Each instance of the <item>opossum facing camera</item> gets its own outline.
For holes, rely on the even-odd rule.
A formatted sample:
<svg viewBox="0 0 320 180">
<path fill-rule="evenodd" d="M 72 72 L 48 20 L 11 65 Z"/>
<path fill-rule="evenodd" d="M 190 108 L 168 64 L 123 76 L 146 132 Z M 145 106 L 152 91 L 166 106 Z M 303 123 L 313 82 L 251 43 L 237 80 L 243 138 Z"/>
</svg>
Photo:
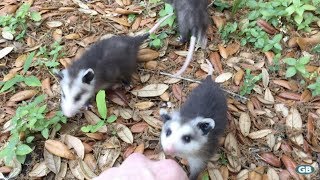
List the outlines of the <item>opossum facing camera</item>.
<svg viewBox="0 0 320 180">
<path fill-rule="evenodd" d="M 91 98 L 96 92 L 102 89 L 109 89 L 117 85 L 129 85 L 131 80 L 131 76 L 136 69 L 138 51 L 142 42 L 148 38 L 150 34 L 154 32 L 159 25 L 173 14 L 169 14 L 156 23 L 154 27 L 146 33 L 142 35 L 134 37 L 128 36 L 114 36 L 110 38 L 101 40 L 97 42 L 84 52 L 84 54 L 67 68 L 55 73 L 60 82 L 61 90 L 61 106 L 63 114 L 68 117 L 74 116 L 82 108 L 88 106 Z"/>
<path fill-rule="evenodd" d="M 212 79 L 210 74 L 200 85 L 193 90 L 188 98 L 179 111 L 175 111 L 170 113 L 163 109 L 160 110 L 160 114 L 161 118 L 164 122 L 161 133 L 161 144 L 165 154 L 176 156 L 187 159 L 190 167 L 190 180 L 196 180 L 199 175 L 205 168 L 210 158 L 215 154 L 218 147 L 219 138 L 223 135 L 227 122 L 227 105 L 225 96 L 222 90 Z"/>
</svg>

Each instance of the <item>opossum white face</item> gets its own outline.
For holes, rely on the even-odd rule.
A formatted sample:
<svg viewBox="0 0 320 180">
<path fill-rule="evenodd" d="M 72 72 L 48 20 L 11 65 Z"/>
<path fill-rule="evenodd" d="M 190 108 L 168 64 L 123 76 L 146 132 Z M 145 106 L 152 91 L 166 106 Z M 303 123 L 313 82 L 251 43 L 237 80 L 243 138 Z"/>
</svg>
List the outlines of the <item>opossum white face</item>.
<svg viewBox="0 0 320 180">
<path fill-rule="evenodd" d="M 201 152 L 203 145 L 207 142 L 209 133 L 215 126 L 215 122 L 213 119 L 209 118 L 198 117 L 189 121 L 182 121 L 181 117 L 179 112 L 175 112 L 168 114 L 166 110 L 162 109 L 161 108 L 160 113 L 161 119 L 165 122 L 162 128 L 161 137 L 161 144 L 165 153 L 168 154 L 181 157 L 186 158 L 193 155 L 193 154 Z"/>
<path fill-rule="evenodd" d="M 71 117 L 75 115 L 89 100 L 94 93 L 94 84 L 95 82 L 94 77 L 94 73 L 92 69 L 88 69 L 86 70 L 84 69 L 79 71 L 77 76 L 75 77 L 71 77 L 69 72 L 65 69 L 55 75 L 60 79 L 61 91 L 61 107 L 64 115 L 68 117 Z"/>
</svg>

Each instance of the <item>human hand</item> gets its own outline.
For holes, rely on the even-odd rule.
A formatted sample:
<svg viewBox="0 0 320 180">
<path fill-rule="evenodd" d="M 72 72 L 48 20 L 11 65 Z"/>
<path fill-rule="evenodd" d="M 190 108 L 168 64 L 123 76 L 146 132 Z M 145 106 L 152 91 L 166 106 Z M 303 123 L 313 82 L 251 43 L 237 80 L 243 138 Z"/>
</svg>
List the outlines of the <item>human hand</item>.
<svg viewBox="0 0 320 180">
<path fill-rule="evenodd" d="M 187 180 L 188 178 L 185 172 L 174 160 L 168 159 L 158 161 L 154 161 L 150 160 L 142 154 L 138 153 L 133 153 L 118 167 L 114 167 L 107 170 L 100 174 L 98 177 L 94 178 L 94 180 L 106 180 L 104 179 L 113 180 L 142 180 L 146 179 L 151 180 Z"/>
</svg>

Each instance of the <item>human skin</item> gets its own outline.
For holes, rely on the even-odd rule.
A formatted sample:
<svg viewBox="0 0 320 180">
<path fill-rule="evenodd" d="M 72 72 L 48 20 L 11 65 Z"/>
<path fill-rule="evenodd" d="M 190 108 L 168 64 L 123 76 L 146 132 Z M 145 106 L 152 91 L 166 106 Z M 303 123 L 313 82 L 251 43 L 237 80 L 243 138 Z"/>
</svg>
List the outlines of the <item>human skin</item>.
<svg viewBox="0 0 320 180">
<path fill-rule="evenodd" d="M 168 159 L 158 161 L 154 161 L 150 160 L 142 154 L 138 153 L 133 153 L 118 167 L 114 167 L 107 170 L 103 172 L 97 177 L 92 180 L 107 180 L 105 179 L 112 180 L 152 180 L 188 180 L 187 176 L 185 172 L 174 160 Z"/>
</svg>

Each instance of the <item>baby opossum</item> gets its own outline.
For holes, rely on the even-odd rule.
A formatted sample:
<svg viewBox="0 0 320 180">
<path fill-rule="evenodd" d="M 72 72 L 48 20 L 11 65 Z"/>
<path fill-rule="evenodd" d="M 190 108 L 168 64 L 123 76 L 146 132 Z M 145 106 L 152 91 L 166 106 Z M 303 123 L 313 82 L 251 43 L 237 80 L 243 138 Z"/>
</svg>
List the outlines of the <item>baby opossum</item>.
<svg viewBox="0 0 320 180">
<path fill-rule="evenodd" d="M 195 48 L 196 38 L 198 42 L 204 49 L 207 43 L 206 31 L 208 27 L 209 23 L 209 16 L 207 10 L 208 0 L 166 0 L 169 4 L 173 5 L 176 12 L 178 24 L 179 31 L 181 36 L 180 42 L 184 43 L 187 42 L 189 35 L 191 34 L 190 42 L 187 56 L 185 61 L 183 65 L 179 71 L 174 74 L 174 76 L 179 76 L 186 70 L 192 59 L 193 53 Z"/>
<path fill-rule="evenodd" d="M 165 153 L 171 155 L 187 159 L 190 167 L 190 174 L 189 178 L 192 180 L 196 180 L 199 175 L 205 168 L 210 158 L 215 154 L 218 147 L 218 139 L 223 135 L 227 122 L 227 107 L 226 98 L 222 90 L 217 83 L 212 80 L 212 76 L 208 75 L 204 81 L 193 90 L 186 101 L 182 106 L 180 110 L 175 110 L 169 114 L 166 109 L 160 109 L 160 116 L 164 123 L 161 133 L 161 145 Z"/>
<path fill-rule="evenodd" d="M 169 14 L 156 23 L 155 26 L 146 33 L 142 35 L 134 37 L 128 36 L 114 36 L 110 38 L 101 40 L 92 45 L 82 56 L 67 68 L 59 72 L 54 72 L 60 82 L 61 88 L 61 107 L 64 115 L 68 117 L 72 117 L 82 108 L 88 106 L 91 98 L 96 92 L 102 89 L 107 89 L 120 84 L 129 85 L 131 80 L 131 76 L 136 69 L 137 59 L 139 48 L 143 41 L 147 39 L 151 33 L 153 33 L 160 25 L 164 21 L 174 14 Z"/>
</svg>

